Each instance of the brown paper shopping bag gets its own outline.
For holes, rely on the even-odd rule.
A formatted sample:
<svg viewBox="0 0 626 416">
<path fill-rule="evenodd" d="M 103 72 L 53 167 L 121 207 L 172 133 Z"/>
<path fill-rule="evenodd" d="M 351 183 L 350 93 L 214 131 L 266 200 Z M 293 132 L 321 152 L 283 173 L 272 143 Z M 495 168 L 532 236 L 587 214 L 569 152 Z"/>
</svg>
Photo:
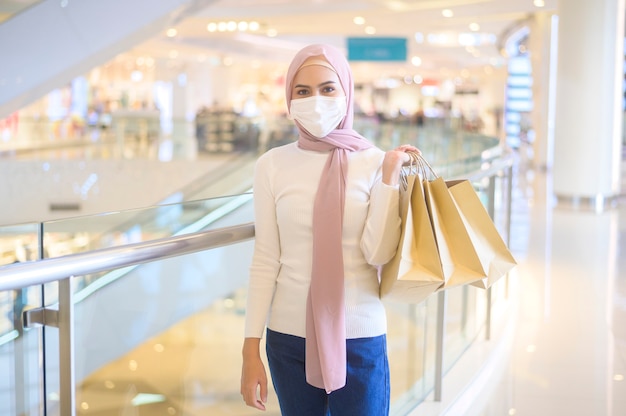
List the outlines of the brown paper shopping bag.
<svg viewBox="0 0 626 416">
<path fill-rule="evenodd" d="M 501 237 L 496 227 L 471 183 L 467 180 L 446 181 L 451 194 L 460 213 L 461 217 L 486 273 L 486 277 L 470 284 L 485 289 L 489 287 L 496 281 L 507 273 L 516 265 L 516 261 Z"/>
<path fill-rule="evenodd" d="M 436 238 L 439 256 L 444 275 L 445 282 L 442 289 L 478 282 L 482 279 L 487 277 L 487 273 L 482 264 L 479 255 L 453 198 L 448 189 L 446 182 L 440 176 L 433 179 L 424 179 L 423 183 L 427 205 L 429 212 L 433 230 Z"/>
<path fill-rule="evenodd" d="M 418 303 L 424 300 L 444 284 L 444 278 L 434 234 L 431 227 L 420 177 L 413 173 L 405 177 L 405 184 L 401 188 L 400 212 L 402 221 L 402 228 L 398 248 L 393 259 L 382 268 L 381 273 L 380 296 L 384 299 L 410 303 Z"/>
</svg>

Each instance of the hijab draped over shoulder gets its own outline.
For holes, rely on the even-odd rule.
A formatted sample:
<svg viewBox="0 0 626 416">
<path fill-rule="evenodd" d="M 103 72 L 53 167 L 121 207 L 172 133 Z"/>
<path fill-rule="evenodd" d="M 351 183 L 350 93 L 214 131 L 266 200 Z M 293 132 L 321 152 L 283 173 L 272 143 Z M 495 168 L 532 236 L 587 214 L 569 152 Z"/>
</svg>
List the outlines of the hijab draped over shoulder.
<svg viewBox="0 0 626 416">
<path fill-rule="evenodd" d="M 309 58 L 316 57 L 318 63 L 328 67 L 322 60 L 327 62 L 338 77 L 347 101 L 347 113 L 337 128 L 323 138 L 316 138 L 298 125 L 299 134 L 298 145 L 302 149 L 330 153 L 320 179 L 314 203 L 313 216 L 313 262 L 310 288 L 307 303 L 306 342 L 306 365 L 307 383 L 324 389 L 329 393 L 344 386 L 346 382 L 346 341 L 342 234 L 346 181 L 348 169 L 348 153 L 370 148 L 374 145 L 353 129 L 354 114 L 354 84 L 349 64 L 343 53 L 330 45 L 315 44 L 305 47 L 296 54 L 289 67 L 286 79 L 286 94 L 287 108 L 290 107 L 294 79 L 298 71 Z"/>
</svg>

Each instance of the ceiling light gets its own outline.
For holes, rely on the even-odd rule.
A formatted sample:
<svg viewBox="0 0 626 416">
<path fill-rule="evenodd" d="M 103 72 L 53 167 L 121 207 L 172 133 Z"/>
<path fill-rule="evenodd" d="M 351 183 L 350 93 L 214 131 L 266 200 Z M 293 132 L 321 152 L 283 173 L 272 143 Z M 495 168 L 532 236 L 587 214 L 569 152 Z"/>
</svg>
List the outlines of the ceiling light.
<svg viewBox="0 0 626 416">
<path fill-rule="evenodd" d="M 543 0 L 534 0 L 533 3 L 536 7 L 540 8 L 545 6 L 545 1 Z"/>
<path fill-rule="evenodd" d="M 480 25 L 477 23 L 472 23 L 469 25 L 469 29 L 472 31 L 476 32 L 476 31 L 480 30 Z"/>
<path fill-rule="evenodd" d="M 421 44 L 422 43 L 424 42 L 424 37 L 423 33 L 419 32 L 416 32 L 414 36 L 416 42 Z"/>
<path fill-rule="evenodd" d="M 624 379 L 624 375 L 620 374 L 615 374 L 617 375 L 614 375 L 613 379 L 616 381 L 623 381 Z"/>
<path fill-rule="evenodd" d="M 269 29 L 267 32 L 267 36 L 272 37 L 276 37 L 277 35 L 278 34 L 276 29 Z"/>
<path fill-rule="evenodd" d="M 260 28 L 260 24 L 255 21 L 231 21 L 225 22 L 224 20 L 219 22 L 211 22 L 207 24 L 207 30 L 210 32 L 217 32 L 215 31 L 224 32 L 228 31 L 230 32 L 239 31 L 243 32 L 248 31 L 256 31 Z"/>
<path fill-rule="evenodd" d="M 421 58 L 417 56 L 413 56 L 411 59 L 411 63 L 415 66 L 419 66 L 423 63 L 422 62 Z"/>
<path fill-rule="evenodd" d="M 364 18 L 360 16 L 355 16 L 353 20 L 354 24 L 358 25 L 362 25 L 365 24 L 365 20 Z"/>
<path fill-rule="evenodd" d="M 142 72 L 138 70 L 135 70 L 131 72 L 131 80 L 134 82 L 140 82 L 143 78 L 143 74 Z"/>
<path fill-rule="evenodd" d="M 449 9 L 444 9 L 443 8 L 442 13 L 443 16 L 449 18 L 454 16 L 453 11 Z"/>
<path fill-rule="evenodd" d="M 413 82 L 417 84 L 421 84 L 423 81 L 423 77 L 422 77 L 419 75 L 415 75 L 413 78 Z"/>
<path fill-rule="evenodd" d="M 168 37 L 175 37 L 177 34 L 177 30 L 175 28 L 171 28 L 166 31 L 167 38 Z"/>
<path fill-rule="evenodd" d="M 365 29 L 365 33 L 368 34 L 372 35 L 376 33 L 376 31 L 375 27 L 371 26 L 367 26 Z"/>
</svg>

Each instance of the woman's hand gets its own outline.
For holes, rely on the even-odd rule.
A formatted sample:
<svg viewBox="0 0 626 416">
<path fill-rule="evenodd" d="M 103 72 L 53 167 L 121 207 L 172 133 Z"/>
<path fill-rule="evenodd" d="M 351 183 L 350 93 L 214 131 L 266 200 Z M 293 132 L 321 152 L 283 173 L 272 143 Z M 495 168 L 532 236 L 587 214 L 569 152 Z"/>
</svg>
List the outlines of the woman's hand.
<svg viewBox="0 0 626 416">
<path fill-rule="evenodd" d="M 409 153 L 416 153 L 421 154 L 421 151 L 417 148 L 411 145 L 402 145 L 394 149 L 386 152 L 383 162 L 382 169 L 382 177 L 383 183 L 393 186 L 397 185 L 399 182 L 400 173 L 403 166 L 410 164 L 411 160 Z"/>
<path fill-rule="evenodd" d="M 246 338 L 244 342 L 243 353 L 243 359 L 240 394 L 241 393 L 246 405 L 262 410 L 266 410 L 265 405 L 267 401 L 268 389 L 268 383 L 265 368 L 260 357 L 259 350 L 260 339 L 256 338 Z"/>
</svg>

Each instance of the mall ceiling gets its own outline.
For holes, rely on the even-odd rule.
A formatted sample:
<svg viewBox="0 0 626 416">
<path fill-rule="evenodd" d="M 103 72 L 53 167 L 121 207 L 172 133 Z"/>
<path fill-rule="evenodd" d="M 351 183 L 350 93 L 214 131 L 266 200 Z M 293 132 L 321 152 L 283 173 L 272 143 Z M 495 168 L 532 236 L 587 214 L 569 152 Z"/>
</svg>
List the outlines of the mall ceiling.
<svg viewBox="0 0 626 416">
<path fill-rule="evenodd" d="M 179 67 L 190 61 L 205 61 L 217 65 L 235 65 L 257 71 L 287 64 L 297 50 L 307 44 L 321 42 L 345 48 L 347 37 L 401 37 L 407 39 L 408 61 L 395 63 L 353 62 L 354 77 L 364 80 L 410 74 L 439 78 L 466 72 L 477 73 L 490 66 L 497 67 L 507 62 L 502 53 L 505 40 L 528 21 L 535 12 L 555 12 L 558 0 L 216 0 L 196 15 L 182 20 L 166 30 L 118 57 L 117 62 L 134 61 L 141 57 L 162 58 Z M 38 2 L 38 0 L 0 0 L 0 21 Z M 234 30 L 228 30 L 228 22 L 233 22 Z M 216 30 L 212 32 L 207 29 L 216 25 Z M 227 26 L 220 32 L 220 23 Z M 355 23 L 357 16 L 362 22 Z"/>
<path fill-rule="evenodd" d="M 198 14 L 175 26 L 176 35 L 170 38 L 165 33 L 141 45 L 134 51 L 155 56 L 169 54 L 179 59 L 220 60 L 233 64 L 255 63 L 255 67 L 270 62 L 288 62 L 295 52 L 308 43 L 327 42 L 345 49 L 347 37 L 402 37 L 408 40 L 408 63 L 356 63 L 352 66 L 364 77 L 377 77 L 385 73 L 389 75 L 419 71 L 425 76 L 438 76 L 444 73 L 479 70 L 487 66 L 497 66 L 505 63 L 501 50 L 507 37 L 525 24 L 535 12 L 555 12 L 557 0 L 237 0 L 218 0 Z M 220 27 L 220 22 L 227 28 L 210 32 L 209 25 Z M 412 63 L 412 57 L 418 57 L 421 62 L 418 67 Z M 259 25 L 250 29 L 252 21 Z M 357 16 L 363 21 L 354 23 Z"/>
</svg>

